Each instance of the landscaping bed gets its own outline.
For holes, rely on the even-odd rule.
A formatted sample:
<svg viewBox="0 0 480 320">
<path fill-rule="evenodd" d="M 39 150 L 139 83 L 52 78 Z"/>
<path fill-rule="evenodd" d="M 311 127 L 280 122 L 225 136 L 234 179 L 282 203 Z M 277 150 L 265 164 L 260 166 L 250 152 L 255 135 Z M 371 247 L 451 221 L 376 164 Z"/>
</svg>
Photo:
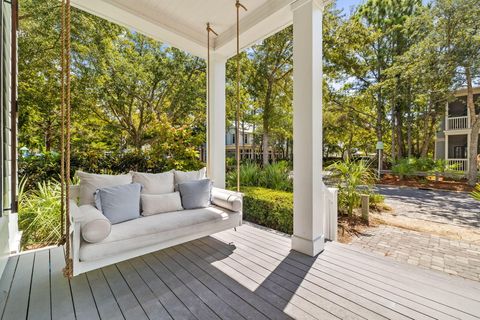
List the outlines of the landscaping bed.
<svg viewBox="0 0 480 320">
<path fill-rule="evenodd" d="M 470 192 L 474 189 L 468 185 L 465 179 L 455 180 L 445 180 L 445 178 L 439 177 L 437 182 L 434 175 L 430 176 L 420 177 L 413 176 L 405 177 L 401 180 L 398 176 L 391 174 L 384 174 L 378 184 L 398 186 L 404 186 L 418 188 L 427 188 L 447 190 L 456 191 L 461 191 Z"/>
</svg>

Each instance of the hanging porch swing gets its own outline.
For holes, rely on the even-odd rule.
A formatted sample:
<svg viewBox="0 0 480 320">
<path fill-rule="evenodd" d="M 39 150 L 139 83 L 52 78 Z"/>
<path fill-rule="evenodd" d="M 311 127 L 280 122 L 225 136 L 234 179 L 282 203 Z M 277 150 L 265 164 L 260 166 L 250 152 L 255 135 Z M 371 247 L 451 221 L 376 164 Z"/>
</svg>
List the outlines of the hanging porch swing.
<svg viewBox="0 0 480 320">
<path fill-rule="evenodd" d="M 141 217 L 116 224 L 110 222 L 94 204 L 87 203 L 86 199 L 82 199 L 82 180 L 79 186 L 70 186 L 71 169 L 70 165 L 71 147 L 71 9 L 70 0 L 62 0 L 61 9 L 61 104 L 60 108 L 61 124 L 61 226 L 62 234 L 61 243 L 65 248 L 65 262 L 64 275 L 69 278 L 82 273 L 206 236 L 241 225 L 242 221 L 242 196 L 240 192 L 240 154 L 239 139 L 236 139 L 236 154 L 237 192 L 215 188 L 211 189 L 211 205 L 202 209 L 181 209 L 184 211 L 175 211 Z M 237 0 L 235 4 L 236 10 L 236 34 L 237 38 L 236 75 L 236 111 L 235 126 L 237 138 L 239 134 L 240 114 L 240 56 L 239 37 L 240 9 L 247 9 Z M 207 84 L 210 71 L 210 44 L 211 34 L 218 35 L 207 22 Z M 207 127 L 210 127 L 210 90 L 207 86 Z M 175 184 L 168 187 L 176 191 L 177 174 L 187 176 L 196 172 L 170 172 L 172 178 L 175 173 Z M 153 179 L 154 174 L 137 173 L 147 179 Z M 92 175 L 97 180 L 106 175 Z M 210 130 L 208 130 L 207 141 L 211 141 Z M 96 191 L 108 185 L 98 185 Z M 210 158 L 210 148 L 208 148 L 207 162 Z M 158 174 L 157 180 L 167 172 Z M 123 177 L 127 175 L 107 177 Z M 207 178 L 211 172 L 206 172 Z"/>
</svg>

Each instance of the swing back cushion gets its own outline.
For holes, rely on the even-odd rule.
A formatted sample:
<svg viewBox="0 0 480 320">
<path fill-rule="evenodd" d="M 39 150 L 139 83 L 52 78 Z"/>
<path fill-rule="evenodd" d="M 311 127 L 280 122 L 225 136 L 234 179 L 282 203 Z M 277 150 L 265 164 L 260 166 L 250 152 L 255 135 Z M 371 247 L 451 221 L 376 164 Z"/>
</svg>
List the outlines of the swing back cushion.
<svg viewBox="0 0 480 320">
<path fill-rule="evenodd" d="M 90 205 L 95 206 L 95 193 L 97 189 L 107 187 L 122 185 L 128 184 L 132 182 L 132 174 L 113 175 L 97 174 L 86 173 L 78 170 L 76 174 L 80 179 L 79 202 L 80 205 Z"/>
<path fill-rule="evenodd" d="M 177 189 L 178 185 L 182 183 L 192 181 L 204 179 L 206 178 L 206 168 L 203 168 L 197 171 L 186 171 L 188 172 L 174 170 L 174 178 L 175 188 Z"/>
<path fill-rule="evenodd" d="M 165 194 L 174 192 L 174 172 L 172 171 L 161 173 L 151 173 L 131 172 L 133 178 L 133 182 L 140 183 L 143 187 L 142 194 Z"/>
</svg>

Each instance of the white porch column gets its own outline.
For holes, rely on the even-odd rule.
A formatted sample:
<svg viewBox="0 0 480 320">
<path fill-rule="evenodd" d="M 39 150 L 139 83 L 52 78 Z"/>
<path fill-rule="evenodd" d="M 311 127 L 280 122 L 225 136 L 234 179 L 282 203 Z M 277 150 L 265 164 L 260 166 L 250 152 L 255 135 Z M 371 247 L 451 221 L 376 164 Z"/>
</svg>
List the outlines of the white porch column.
<svg viewBox="0 0 480 320">
<path fill-rule="evenodd" d="M 211 113 L 207 114 L 209 118 L 209 127 L 207 124 L 207 170 L 210 179 L 212 179 L 215 187 L 221 188 L 225 188 L 225 120 L 226 116 L 225 105 L 226 100 L 225 96 L 226 80 L 226 58 L 212 54 L 210 60 L 210 72 L 208 85 L 210 89 L 210 103 Z"/>
<path fill-rule="evenodd" d="M 294 82 L 293 91 L 293 133 L 294 173 L 294 221 L 292 243 L 292 249 L 313 256 L 322 251 L 324 247 L 324 221 L 326 212 L 325 197 L 325 187 L 322 181 L 321 173 L 322 169 L 322 34 L 322 12 L 323 8 L 320 3 L 314 0 L 297 0 L 292 4 L 293 18 L 293 78 Z"/>
</svg>

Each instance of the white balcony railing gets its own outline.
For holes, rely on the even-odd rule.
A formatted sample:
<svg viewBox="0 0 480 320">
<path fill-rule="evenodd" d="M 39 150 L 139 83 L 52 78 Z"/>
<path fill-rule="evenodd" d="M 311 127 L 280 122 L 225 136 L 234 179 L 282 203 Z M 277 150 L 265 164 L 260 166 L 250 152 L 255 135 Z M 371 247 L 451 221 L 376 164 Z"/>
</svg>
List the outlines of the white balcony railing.
<svg viewBox="0 0 480 320">
<path fill-rule="evenodd" d="M 462 116 L 460 117 L 448 117 L 447 120 L 447 130 L 452 130 L 467 129 L 471 126 L 469 126 L 468 116 Z"/>
<path fill-rule="evenodd" d="M 468 159 L 447 159 L 447 165 L 449 170 L 458 171 L 467 171 L 468 169 Z"/>
</svg>

